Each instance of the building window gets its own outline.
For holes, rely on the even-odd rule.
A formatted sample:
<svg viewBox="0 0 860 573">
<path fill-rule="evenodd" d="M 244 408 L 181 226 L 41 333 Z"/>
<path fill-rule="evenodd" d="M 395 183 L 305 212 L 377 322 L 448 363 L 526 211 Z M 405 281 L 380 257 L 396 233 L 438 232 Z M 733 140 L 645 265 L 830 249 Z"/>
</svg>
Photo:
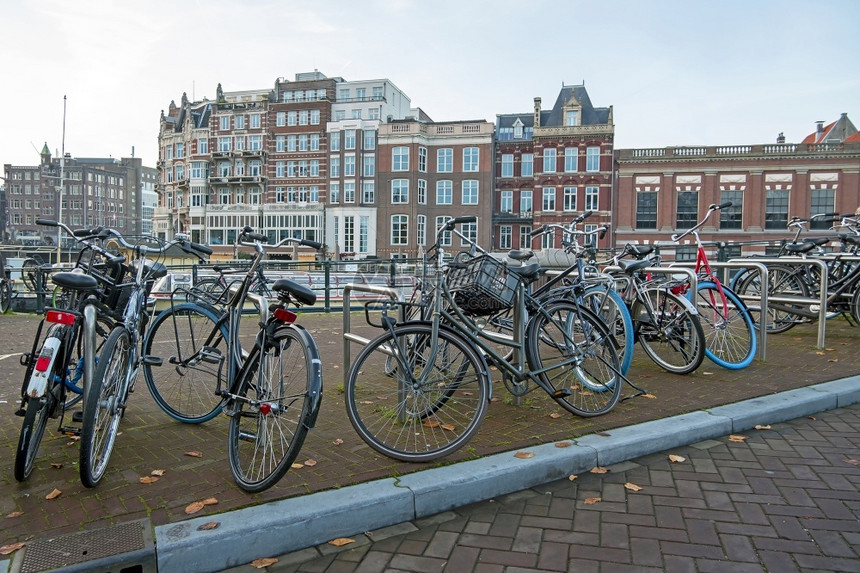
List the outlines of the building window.
<svg viewBox="0 0 860 573">
<path fill-rule="evenodd" d="M 529 153 L 528 154 L 524 153 L 521 159 L 521 177 L 529 177 L 533 176 L 533 154 Z"/>
<path fill-rule="evenodd" d="M 578 126 L 578 111 L 567 111 L 565 115 L 565 126 Z"/>
<path fill-rule="evenodd" d="M 375 149 L 376 134 L 376 130 L 365 130 L 363 133 L 363 150 L 371 150 Z"/>
<path fill-rule="evenodd" d="M 598 172 L 600 169 L 600 147 L 588 147 L 586 151 L 586 172 Z"/>
<path fill-rule="evenodd" d="M 721 203 L 732 202 L 732 207 L 720 209 L 720 229 L 742 229 L 742 220 L 743 192 L 736 190 L 725 190 L 721 192 Z"/>
<path fill-rule="evenodd" d="M 585 210 L 598 211 L 599 209 L 599 187 L 595 186 L 587 186 L 585 189 Z"/>
<path fill-rule="evenodd" d="M 320 123 L 320 110 L 316 109 L 310 111 L 310 124 L 313 125 L 319 125 Z"/>
<path fill-rule="evenodd" d="M 453 172 L 453 149 L 449 148 L 441 148 L 437 150 L 437 173 L 448 173 Z"/>
<path fill-rule="evenodd" d="M 531 239 L 530 235 L 532 230 L 532 226 L 519 226 L 519 249 L 529 249 L 531 246 Z"/>
<path fill-rule="evenodd" d="M 345 177 L 355 177 L 355 159 L 356 159 L 354 155 L 345 155 L 344 160 L 344 167 L 343 171 Z"/>
<path fill-rule="evenodd" d="M 464 180 L 462 183 L 462 205 L 478 205 L 479 187 L 479 182 L 476 180 Z"/>
<path fill-rule="evenodd" d="M 834 196 L 835 194 L 833 189 L 811 189 L 811 204 L 810 215 L 829 213 L 834 213 Z M 809 229 L 829 229 L 833 224 L 823 220 L 811 220 Z"/>
<path fill-rule="evenodd" d="M 698 223 L 698 191 L 679 191 L 677 197 L 678 202 L 677 207 L 676 228 L 681 230 L 690 229 Z"/>
<path fill-rule="evenodd" d="M 418 215 L 416 220 L 417 234 L 417 244 L 421 246 L 426 245 L 426 215 Z"/>
<path fill-rule="evenodd" d="M 637 192 L 636 229 L 657 229 L 657 192 L 651 191 L 646 192 Z"/>
<path fill-rule="evenodd" d="M 479 148 L 475 147 L 467 147 L 463 149 L 463 172 L 478 172 L 479 168 Z"/>
<path fill-rule="evenodd" d="M 362 203 L 367 204 L 373 204 L 375 201 L 375 181 L 362 181 Z"/>
<path fill-rule="evenodd" d="M 227 152 L 231 150 L 232 144 L 232 138 L 228 137 L 218 137 L 218 152 Z"/>
<path fill-rule="evenodd" d="M 452 204 L 453 190 L 453 183 L 449 180 L 441 180 L 436 182 L 436 205 L 448 205 Z"/>
<path fill-rule="evenodd" d="M 554 248 L 555 244 L 555 230 L 553 229 L 546 233 L 541 236 L 541 249 L 547 249 Z"/>
<path fill-rule="evenodd" d="M 576 198 L 577 191 L 577 187 L 564 187 L 563 192 L 564 196 L 563 197 L 564 204 L 563 205 L 563 210 L 567 212 L 573 211 L 577 211 L 577 196 Z"/>
<path fill-rule="evenodd" d="M 513 177 L 514 167 L 513 169 L 514 162 L 514 158 L 513 154 L 502 154 L 501 173 L 501 177 Z"/>
<path fill-rule="evenodd" d="M 444 216 L 438 216 L 435 220 L 435 231 L 437 236 L 439 235 L 439 231 L 447 222 L 452 217 Z M 449 231 L 445 231 L 439 238 L 439 245 L 445 247 L 451 246 L 451 241 L 452 233 Z"/>
<path fill-rule="evenodd" d="M 343 196 L 344 203 L 355 203 L 355 183 L 349 181 L 344 183 Z"/>
<path fill-rule="evenodd" d="M 765 220 L 765 229 L 772 229 L 785 230 L 788 222 L 789 190 L 766 190 L 766 197 Z"/>
<path fill-rule="evenodd" d="M 578 148 L 574 147 L 567 147 L 564 151 L 564 172 L 576 172 L 578 169 Z"/>
<path fill-rule="evenodd" d="M 500 213 L 513 213 L 513 191 L 509 190 L 501 190 L 500 207 Z"/>
<path fill-rule="evenodd" d="M 393 179 L 391 185 L 391 204 L 407 204 L 409 201 L 409 183 L 408 179 Z"/>
<path fill-rule="evenodd" d="M 417 186 L 417 203 L 422 205 L 427 203 L 427 181 L 423 179 L 418 179 Z"/>
<path fill-rule="evenodd" d="M 423 173 L 427 172 L 427 147 L 418 147 L 418 171 Z"/>
<path fill-rule="evenodd" d="M 555 187 L 544 187 L 542 190 L 542 194 L 543 198 L 542 203 L 542 211 L 555 211 Z"/>
<path fill-rule="evenodd" d="M 234 121 L 235 125 L 235 129 L 239 130 L 241 129 L 245 129 L 245 117 L 241 115 L 236 115 Z"/>
<path fill-rule="evenodd" d="M 408 245 L 408 217 L 405 215 L 393 215 L 391 219 L 391 245 L 400 246 Z"/>
<path fill-rule="evenodd" d="M 228 116 L 221 116 L 220 119 L 220 130 L 225 131 L 231 130 L 230 129 L 230 117 Z"/>
<path fill-rule="evenodd" d="M 512 227 L 508 225 L 499 227 L 499 248 L 503 250 L 508 250 L 512 248 Z"/>
<path fill-rule="evenodd" d="M 329 135 L 330 141 L 330 151 L 340 151 L 340 142 L 341 140 L 339 131 L 334 131 Z"/>
<path fill-rule="evenodd" d="M 675 252 L 675 260 L 679 262 L 687 262 L 696 260 L 697 250 L 697 245 L 677 245 Z"/>
<path fill-rule="evenodd" d="M 286 112 L 280 111 L 282 112 L 277 112 L 276 117 L 276 126 L 279 127 L 284 127 L 286 124 Z"/>
<path fill-rule="evenodd" d="M 462 223 L 461 228 L 461 232 L 467 239 L 461 239 L 460 245 L 465 247 L 466 246 L 470 246 L 475 243 L 477 243 L 477 222 L 470 222 L 466 223 Z"/>
<path fill-rule="evenodd" d="M 355 237 L 354 222 L 355 216 L 344 216 L 344 252 L 353 253 L 355 252 L 354 241 Z"/>
<path fill-rule="evenodd" d="M 371 154 L 363 154 L 363 171 L 362 175 L 365 177 L 375 177 L 375 155 Z"/>
<path fill-rule="evenodd" d="M 359 253 L 364 254 L 368 253 L 368 244 L 369 218 L 366 216 L 360 216 L 359 237 Z"/>
<path fill-rule="evenodd" d="M 336 157 L 331 157 L 329 164 L 330 177 L 335 178 L 340 176 L 340 158 Z"/>
<path fill-rule="evenodd" d="M 329 191 L 330 203 L 336 204 L 340 202 L 340 187 L 339 183 L 333 183 L 329 185 Z"/>
<path fill-rule="evenodd" d="M 531 189 L 525 190 L 525 189 L 521 191 L 520 200 L 520 209 L 521 213 L 531 213 L 532 209 L 532 197 L 533 193 Z"/>
<path fill-rule="evenodd" d="M 201 154 L 208 154 L 208 139 L 206 138 L 202 138 L 198 140 L 198 153 Z"/>
<path fill-rule="evenodd" d="M 543 173 L 552 173 L 556 172 L 557 149 L 552 148 L 545 148 L 543 151 Z"/>
<path fill-rule="evenodd" d="M 259 114 L 252 114 L 250 117 L 250 127 L 253 128 L 260 128 L 261 126 L 261 115 Z"/>
<path fill-rule="evenodd" d="M 398 172 L 409 171 L 409 148 L 404 146 L 392 147 L 392 171 Z"/>
<path fill-rule="evenodd" d="M 344 130 L 344 150 L 354 150 L 356 146 L 356 130 L 352 129 Z"/>
</svg>

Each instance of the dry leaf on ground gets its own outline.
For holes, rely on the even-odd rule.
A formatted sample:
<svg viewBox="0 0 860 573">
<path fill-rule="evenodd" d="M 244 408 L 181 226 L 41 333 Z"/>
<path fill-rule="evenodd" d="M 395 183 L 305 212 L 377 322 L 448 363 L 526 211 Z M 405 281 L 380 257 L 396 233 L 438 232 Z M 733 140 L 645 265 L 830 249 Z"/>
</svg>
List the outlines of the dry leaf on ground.
<svg viewBox="0 0 860 573">
<path fill-rule="evenodd" d="M 344 443 L 344 442 L 342 439 L 338 438 L 331 442 L 335 445 L 340 445 Z"/>
<path fill-rule="evenodd" d="M 602 501 L 602 497 L 592 497 L 584 500 L 584 504 L 587 505 L 593 505 Z"/>
<path fill-rule="evenodd" d="M 738 435 L 730 435 L 728 439 L 729 439 L 729 441 L 737 443 L 741 443 L 745 442 L 748 438 L 746 436 Z"/>
<path fill-rule="evenodd" d="M 632 491 L 637 492 L 642 490 L 642 487 L 630 482 L 624 483 L 624 487 L 628 490 Z"/>
<path fill-rule="evenodd" d="M 140 478 L 139 477 L 139 482 L 143 484 L 150 484 L 155 482 L 159 480 L 159 477 L 155 476 L 145 476 Z"/>
<path fill-rule="evenodd" d="M 656 396 L 652 394 L 648 393 L 641 395 L 645 398 L 652 399 L 656 399 Z"/>
<path fill-rule="evenodd" d="M 668 455 L 670 461 L 677 463 L 686 461 L 686 458 L 682 456 L 673 454 Z"/>
<path fill-rule="evenodd" d="M 291 465 L 291 469 L 300 469 L 304 467 L 304 464 L 298 463 L 294 463 L 292 464 Z"/>
<path fill-rule="evenodd" d="M 200 501 L 195 501 L 187 506 L 185 509 L 185 513 L 189 515 L 196 513 L 202 510 L 206 506 Z"/>
<path fill-rule="evenodd" d="M 557 419 L 561 417 L 561 414 L 557 413 L 558 412 L 554 412 L 550 414 L 550 418 L 555 419 Z"/>
<path fill-rule="evenodd" d="M 522 459 L 527 459 L 532 458 L 536 455 L 535 454 L 531 452 L 530 452 L 521 451 L 514 454 L 514 457 Z"/>
<path fill-rule="evenodd" d="M 197 530 L 202 531 L 215 529 L 221 524 L 218 522 L 213 522 L 215 521 L 211 522 L 208 522 L 198 527 Z"/>
<path fill-rule="evenodd" d="M 858 465 L 860 465 L 860 461 L 859 461 L 855 459 L 845 459 L 844 461 L 849 464 L 857 466 Z"/>
<path fill-rule="evenodd" d="M 152 476 L 159 477 L 163 476 L 166 472 L 166 470 L 162 469 L 155 469 L 157 470 L 153 470 L 150 474 Z"/>
<path fill-rule="evenodd" d="M 57 498 L 62 494 L 61 490 L 55 489 L 45 496 L 47 500 L 52 500 Z"/>
<path fill-rule="evenodd" d="M 610 471 L 608 468 L 599 466 L 590 470 L 590 473 L 599 474 L 604 474 L 609 472 Z"/>
<path fill-rule="evenodd" d="M 573 444 L 572 443 L 568 441 L 561 441 L 563 442 L 559 442 L 555 443 L 555 447 L 560 448 L 564 448 L 569 447 Z"/>
<path fill-rule="evenodd" d="M 203 457 L 203 453 L 198 451 L 188 451 L 190 452 L 185 452 L 185 455 L 191 457 L 201 458 Z"/>
<path fill-rule="evenodd" d="M 577 475 L 573 474 L 572 474 L 568 477 L 569 481 L 575 481 L 578 477 Z"/>
<path fill-rule="evenodd" d="M 756 425 L 755 428 L 757 430 L 767 430 L 771 429 L 771 425 Z"/>
<path fill-rule="evenodd" d="M 251 566 L 260 569 L 267 567 L 274 564 L 278 562 L 278 558 L 260 558 L 251 562 Z"/>
<path fill-rule="evenodd" d="M 10 513 L 5 516 L 7 518 L 15 518 L 24 515 L 24 512 L 20 511 L 15 511 Z"/>
<path fill-rule="evenodd" d="M 51 465 L 51 467 L 56 469 L 60 469 L 63 467 L 63 463 L 61 462 L 52 462 Z"/>
<path fill-rule="evenodd" d="M 316 460 L 312 459 L 309 459 L 304 462 L 305 467 L 306 466 L 311 467 L 316 466 L 318 462 Z"/>
<path fill-rule="evenodd" d="M 337 538 L 328 542 L 328 544 L 339 547 L 356 542 L 355 540 L 350 538 Z"/>
<path fill-rule="evenodd" d="M 20 542 L 15 543 L 1 546 L 0 547 L 0 555 L 8 555 L 24 547 L 26 543 Z"/>
<path fill-rule="evenodd" d="M 214 497 L 203 499 L 202 502 L 205 505 L 213 505 L 218 504 L 218 499 Z"/>
</svg>

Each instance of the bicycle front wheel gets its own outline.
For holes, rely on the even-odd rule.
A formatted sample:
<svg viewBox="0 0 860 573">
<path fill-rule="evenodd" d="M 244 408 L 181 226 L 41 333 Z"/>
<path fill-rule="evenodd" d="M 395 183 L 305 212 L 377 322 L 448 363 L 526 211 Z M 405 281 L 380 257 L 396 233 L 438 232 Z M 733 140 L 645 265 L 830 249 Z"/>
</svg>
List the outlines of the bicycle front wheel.
<svg viewBox="0 0 860 573">
<path fill-rule="evenodd" d="M 634 338 L 633 326 L 629 311 L 623 299 L 617 292 L 602 285 L 597 285 L 587 288 L 581 297 L 581 302 L 590 310 L 598 315 L 609 328 L 610 333 L 615 337 L 617 343 L 619 359 L 622 373 L 626 375 L 632 361 Z"/>
<path fill-rule="evenodd" d="M 11 299 L 12 295 L 11 286 L 8 281 L 2 280 L 4 281 L 0 281 L 0 314 L 4 314 L 10 310 L 11 304 Z"/>
<path fill-rule="evenodd" d="M 620 365 L 614 341 L 605 325 L 599 317 L 573 301 L 560 301 L 550 304 L 532 318 L 528 326 L 529 363 L 533 371 L 537 372 L 550 396 L 571 413 L 587 417 L 603 414 L 611 410 L 620 398 L 622 383 L 620 376 Z"/>
<path fill-rule="evenodd" d="M 743 369 L 751 363 L 755 355 L 757 345 L 755 330 L 751 317 L 746 307 L 732 291 L 713 282 L 699 282 L 696 294 L 696 305 L 706 342 L 705 355 L 717 365 L 730 369 Z"/>
<path fill-rule="evenodd" d="M 222 409 L 222 399 L 215 394 L 220 382 L 224 383 L 228 376 L 229 358 L 227 347 L 228 332 L 226 324 L 210 309 L 194 304 L 179 304 L 161 313 L 154 319 L 143 343 L 144 366 L 143 371 L 147 386 L 153 398 L 160 408 L 171 417 L 183 423 L 201 423 L 213 419 Z"/>
<path fill-rule="evenodd" d="M 438 337 L 434 337 L 430 323 L 412 323 L 400 325 L 371 341 L 364 347 L 350 367 L 345 388 L 345 399 L 348 417 L 359 436 L 377 452 L 398 460 L 413 462 L 425 462 L 448 455 L 463 446 L 478 429 L 486 413 L 491 388 L 487 368 L 471 344 L 456 333 L 443 327 L 439 329 Z"/>
<path fill-rule="evenodd" d="M 791 297 L 801 297 L 806 298 L 810 296 L 809 289 L 798 272 L 792 268 L 784 266 L 768 265 L 768 298 L 772 298 Z M 793 305 L 785 300 L 778 302 L 770 302 L 765 314 L 766 327 L 768 335 L 785 332 L 803 321 L 803 317 L 791 311 L 796 308 L 801 310 L 803 305 Z M 748 300 L 757 301 L 761 294 L 761 276 L 756 272 L 750 272 L 744 274 L 743 278 L 738 281 L 735 293 L 743 297 L 752 297 Z M 761 312 L 751 311 L 750 315 L 756 325 L 760 326 L 762 321 Z M 758 305 L 758 301 L 751 304 Z"/>
<path fill-rule="evenodd" d="M 95 487 L 104 476 L 117 434 L 119 425 L 125 406 L 125 397 L 126 380 L 130 373 L 131 339 L 128 330 L 121 325 L 112 330 L 104 346 L 92 379 L 92 386 L 88 391 L 84 407 L 84 418 L 81 433 L 80 464 L 80 474 L 82 483 L 87 487 Z"/>
<path fill-rule="evenodd" d="M 641 299 L 637 299 L 631 308 L 631 312 L 637 337 L 645 353 L 659 366 L 670 372 L 678 374 L 687 374 L 696 370 L 704 359 L 705 353 L 705 341 L 703 329 L 698 316 L 691 311 L 690 303 L 661 287 L 655 287 L 644 291 Z"/>
<path fill-rule="evenodd" d="M 272 338 L 266 339 L 264 348 L 254 347 L 239 375 L 237 395 L 224 406 L 230 417 L 228 445 L 230 465 L 235 481 L 245 491 L 258 492 L 269 488 L 283 477 L 299 453 L 308 431 L 314 424 L 318 411 L 322 391 L 321 364 L 316 346 L 307 330 L 294 327 L 278 329 Z"/>
</svg>

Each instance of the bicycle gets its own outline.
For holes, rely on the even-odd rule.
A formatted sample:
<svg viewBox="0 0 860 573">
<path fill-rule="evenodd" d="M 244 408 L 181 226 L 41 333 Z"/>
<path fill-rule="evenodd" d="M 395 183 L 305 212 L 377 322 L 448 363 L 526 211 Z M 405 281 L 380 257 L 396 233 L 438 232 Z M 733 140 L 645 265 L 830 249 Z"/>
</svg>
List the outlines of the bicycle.
<svg viewBox="0 0 860 573">
<path fill-rule="evenodd" d="M 525 287 L 540 276 L 539 264 L 510 267 L 485 254 L 461 264 L 444 265 L 443 233 L 452 232 L 471 245 L 475 243 L 454 228 L 459 224 L 475 222 L 474 215 L 452 218 L 438 230 L 435 247 L 433 288 L 424 302 L 430 309 L 417 315 L 429 318 L 398 323 L 388 312 L 403 304 L 383 300 L 372 305 L 382 311 L 379 325 L 384 333 L 367 343 L 350 366 L 344 389 L 348 418 L 359 436 L 377 452 L 402 461 L 424 462 L 447 455 L 462 447 L 481 426 L 491 394 L 490 363 L 519 384 L 528 378 L 569 412 L 585 416 L 596 416 L 610 411 L 620 398 L 622 376 L 614 341 L 599 317 L 572 301 L 558 301 L 545 306 L 528 294 Z M 489 332 L 480 326 L 481 318 L 507 307 L 514 308 L 512 335 Z M 497 345 L 514 351 L 510 354 L 495 350 Z M 473 301 L 464 311 L 459 301 Z"/>
<path fill-rule="evenodd" d="M 757 343 L 753 321 L 745 303 L 730 289 L 723 285 L 711 268 L 698 231 L 707 221 L 713 212 L 731 206 L 732 202 L 726 202 L 720 205 L 710 205 L 702 220 L 689 230 L 671 235 L 672 240 L 677 243 L 690 234 L 695 238 L 697 251 L 694 271 L 698 278 L 696 293 L 690 292 L 690 282 L 683 283 L 674 289 L 675 294 L 684 294 L 696 304 L 706 341 L 705 354 L 714 363 L 727 369 L 739 369 L 747 367 L 752 361 L 755 355 Z"/>
<path fill-rule="evenodd" d="M 172 418 L 185 423 L 203 423 L 223 411 L 229 418 L 228 448 L 231 471 L 236 482 L 244 491 L 259 492 L 270 487 L 283 477 L 300 451 L 307 433 L 315 424 L 322 398 L 322 371 L 318 348 L 311 334 L 296 322 L 297 315 L 286 307 L 316 304 L 316 293 L 288 279 L 277 279 L 271 286 L 278 300 L 270 307 L 265 298 L 250 292 L 258 267 L 265 256 L 265 247 L 277 248 L 289 242 L 320 249 L 321 243 L 288 237 L 273 245 L 264 245 L 267 238 L 247 227 L 240 232 L 240 244 L 255 248 L 255 256 L 241 281 L 231 286 L 223 310 L 204 295 L 182 290 L 174 292 L 174 298 L 192 301 L 173 304 L 155 318 L 144 342 L 144 377 L 156 403 Z M 246 352 L 240 344 L 239 327 L 246 299 L 254 300 L 260 310 L 261 316 L 253 347 Z"/>
<path fill-rule="evenodd" d="M 116 308 L 121 314 L 106 340 L 93 374 L 91 385 L 85 392 L 79 463 L 81 482 L 87 487 L 95 487 L 104 476 L 118 433 L 119 425 L 128 405 L 128 399 L 142 365 L 147 360 L 140 351 L 140 344 L 154 306 L 148 303 L 148 296 L 154 281 L 168 273 L 166 267 L 161 263 L 148 261 L 149 255 L 161 255 L 174 245 L 199 257 L 211 253 L 211 249 L 188 241 L 185 235 L 178 234 L 173 241 L 153 246 L 142 243 L 156 240 L 147 238 L 137 244 L 131 243 L 116 230 L 107 230 L 111 239 L 130 252 L 133 258 L 129 265 L 121 264 L 123 274 L 129 276 L 131 280 L 116 285 L 121 298 Z"/>
<path fill-rule="evenodd" d="M 225 291 L 228 291 L 232 283 L 237 281 L 228 281 L 227 276 L 243 273 L 243 269 L 238 269 L 216 265 L 211 268 L 219 275 L 212 277 L 206 277 L 199 280 L 195 286 L 199 289 L 204 291 L 216 299 L 223 299 Z M 259 266 L 255 274 L 255 280 L 251 283 L 250 292 L 269 298 L 273 297 L 272 291 L 268 287 L 268 281 L 264 274 L 262 266 Z"/>
</svg>

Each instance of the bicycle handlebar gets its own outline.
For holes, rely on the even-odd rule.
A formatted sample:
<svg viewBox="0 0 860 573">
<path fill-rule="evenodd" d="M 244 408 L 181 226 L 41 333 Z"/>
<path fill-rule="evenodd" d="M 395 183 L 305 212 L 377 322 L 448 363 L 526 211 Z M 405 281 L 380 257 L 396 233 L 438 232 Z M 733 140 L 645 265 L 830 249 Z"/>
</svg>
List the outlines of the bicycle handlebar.
<svg viewBox="0 0 860 573">
<path fill-rule="evenodd" d="M 707 221 L 713 211 L 724 209 L 732 206 L 733 204 L 730 200 L 721 204 L 711 204 L 708 209 L 703 219 L 693 227 L 681 233 L 676 233 L 671 236 L 671 240 L 675 242 L 690 234 L 697 232 Z"/>
</svg>

